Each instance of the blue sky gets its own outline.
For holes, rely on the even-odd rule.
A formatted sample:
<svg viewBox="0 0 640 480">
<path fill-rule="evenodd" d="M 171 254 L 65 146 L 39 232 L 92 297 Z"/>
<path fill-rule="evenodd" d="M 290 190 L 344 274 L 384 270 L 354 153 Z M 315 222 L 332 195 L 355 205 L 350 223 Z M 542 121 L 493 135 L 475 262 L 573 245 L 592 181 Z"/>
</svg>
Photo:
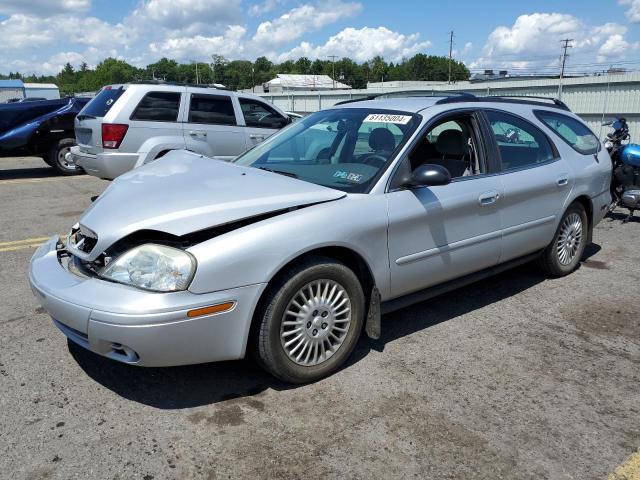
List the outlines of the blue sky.
<svg viewBox="0 0 640 480">
<path fill-rule="evenodd" d="M 262 54 L 275 61 L 298 57 L 325 58 L 329 55 L 348 56 L 362 62 L 378 54 L 395 61 L 419 52 L 440 55 L 448 54 L 448 31 L 455 31 L 455 58 L 464 61 L 474 72 L 486 68 L 507 69 L 514 73 L 552 72 L 557 69 L 561 38 L 574 38 L 568 68 L 573 72 L 590 71 L 616 65 L 634 69 L 640 68 L 640 0 L 524 1 L 409 1 L 302 0 L 0 0 L 0 72 L 56 73 L 66 61 L 78 66 L 83 60 L 93 66 L 107 56 L 116 56 L 141 67 L 164 56 L 183 61 L 207 61 L 214 52 L 231 59 L 253 59 Z"/>
</svg>

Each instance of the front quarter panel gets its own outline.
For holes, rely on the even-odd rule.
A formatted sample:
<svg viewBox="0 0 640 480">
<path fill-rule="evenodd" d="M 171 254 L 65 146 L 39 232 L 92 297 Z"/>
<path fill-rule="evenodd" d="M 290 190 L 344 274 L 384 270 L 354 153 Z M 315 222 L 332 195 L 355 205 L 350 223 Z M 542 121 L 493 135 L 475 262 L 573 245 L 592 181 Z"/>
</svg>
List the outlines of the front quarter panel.
<svg viewBox="0 0 640 480">
<path fill-rule="evenodd" d="M 189 249 L 197 261 L 197 270 L 189 290 L 195 293 L 204 293 L 270 281 L 286 264 L 305 253 L 324 247 L 345 247 L 358 253 L 368 265 L 383 299 L 389 294 L 389 269 L 387 247 L 387 227 L 388 223 L 386 199 L 384 195 L 361 194 L 347 196 L 341 199 L 299 209 L 231 232 L 199 244 Z"/>
</svg>

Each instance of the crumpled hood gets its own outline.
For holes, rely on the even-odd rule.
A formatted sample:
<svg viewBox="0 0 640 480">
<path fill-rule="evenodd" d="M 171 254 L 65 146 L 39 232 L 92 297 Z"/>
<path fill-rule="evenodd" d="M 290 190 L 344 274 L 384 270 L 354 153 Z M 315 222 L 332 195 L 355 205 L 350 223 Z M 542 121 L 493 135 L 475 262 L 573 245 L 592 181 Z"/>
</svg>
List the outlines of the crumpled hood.
<svg viewBox="0 0 640 480">
<path fill-rule="evenodd" d="M 118 240 L 138 230 L 156 230 L 179 236 L 242 219 L 284 209 L 339 199 L 347 195 L 340 191 L 254 168 L 238 166 L 184 151 L 174 151 L 148 165 L 131 171 L 117 178 L 81 217 L 80 224 L 97 234 L 98 242 L 86 259 L 92 260 Z"/>
</svg>

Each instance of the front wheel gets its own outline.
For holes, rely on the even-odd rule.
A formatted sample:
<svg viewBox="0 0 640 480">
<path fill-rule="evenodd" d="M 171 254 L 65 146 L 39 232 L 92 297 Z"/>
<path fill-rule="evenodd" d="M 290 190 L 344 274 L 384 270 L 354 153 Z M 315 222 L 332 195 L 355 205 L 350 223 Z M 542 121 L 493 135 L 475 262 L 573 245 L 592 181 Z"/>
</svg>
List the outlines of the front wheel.
<svg viewBox="0 0 640 480">
<path fill-rule="evenodd" d="M 317 257 L 308 260 L 286 271 L 267 293 L 263 308 L 259 313 L 259 328 L 256 336 L 258 360 L 268 371 L 281 380 L 291 383 L 305 383 L 315 381 L 336 371 L 346 360 L 354 349 L 363 325 L 365 304 L 364 295 L 360 282 L 352 270 L 343 264 L 330 258 Z"/>
<path fill-rule="evenodd" d="M 70 152 L 71 147 L 75 146 L 76 144 L 75 140 L 70 138 L 66 138 L 60 140 L 52 145 L 49 150 L 47 159 L 45 161 L 55 169 L 59 173 L 63 175 L 77 175 L 83 173 L 82 169 L 74 164 L 71 163 L 66 160 L 66 154 Z"/>
<path fill-rule="evenodd" d="M 574 271 L 578 266 L 586 245 L 588 229 L 588 221 L 586 213 L 583 206 L 579 203 L 573 203 L 564 214 L 561 220 L 553 240 L 549 246 L 545 249 L 540 259 L 540 266 L 548 273 L 554 276 L 564 276 Z"/>
</svg>

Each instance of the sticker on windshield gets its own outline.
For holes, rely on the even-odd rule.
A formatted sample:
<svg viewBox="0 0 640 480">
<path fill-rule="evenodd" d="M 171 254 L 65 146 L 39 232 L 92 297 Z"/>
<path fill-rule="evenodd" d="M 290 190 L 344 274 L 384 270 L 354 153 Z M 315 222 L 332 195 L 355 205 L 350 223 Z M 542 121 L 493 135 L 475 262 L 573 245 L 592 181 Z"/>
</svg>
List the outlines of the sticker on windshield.
<svg viewBox="0 0 640 480">
<path fill-rule="evenodd" d="M 412 117 L 407 115 L 385 114 L 379 113 L 377 114 L 369 114 L 364 120 L 364 122 L 385 123 L 391 123 L 405 125 L 410 121 Z"/>
<path fill-rule="evenodd" d="M 352 182 L 357 183 L 361 183 L 362 180 L 364 175 L 355 173 L 338 170 L 333 175 L 334 178 L 338 178 L 346 180 Z"/>
</svg>

